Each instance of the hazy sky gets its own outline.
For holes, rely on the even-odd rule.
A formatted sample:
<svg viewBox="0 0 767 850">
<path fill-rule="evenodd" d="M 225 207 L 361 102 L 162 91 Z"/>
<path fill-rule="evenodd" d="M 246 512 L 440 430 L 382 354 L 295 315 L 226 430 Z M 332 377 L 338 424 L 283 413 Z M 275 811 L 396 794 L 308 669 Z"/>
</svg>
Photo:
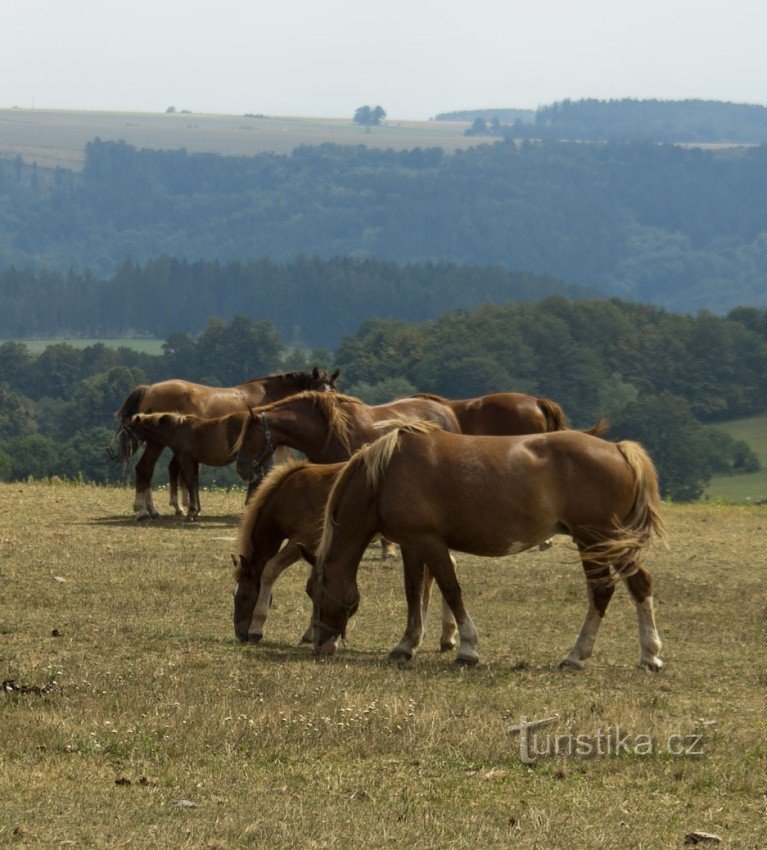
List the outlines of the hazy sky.
<svg viewBox="0 0 767 850">
<path fill-rule="evenodd" d="M 292 115 L 348 116 L 361 103 L 381 103 L 393 118 L 425 118 L 449 109 L 498 106 L 532 106 L 567 97 L 696 97 L 767 103 L 767 3 L 763 0 L 505 0 L 384 0 L 216 0 L 133 0 L 129 3 L 108 0 L 0 0 L 2 27 L 0 31 L 0 106 L 112 109 L 160 111 L 170 104 L 195 111 Z"/>
</svg>

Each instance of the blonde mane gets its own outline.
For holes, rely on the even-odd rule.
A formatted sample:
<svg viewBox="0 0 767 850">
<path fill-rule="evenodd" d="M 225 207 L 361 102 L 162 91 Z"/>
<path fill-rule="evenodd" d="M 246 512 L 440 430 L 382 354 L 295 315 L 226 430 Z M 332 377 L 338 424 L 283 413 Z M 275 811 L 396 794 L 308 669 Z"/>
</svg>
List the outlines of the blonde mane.
<svg viewBox="0 0 767 850">
<path fill-rule="evenodd" d="M 248 561 L 253 555 L 252 534 L 261 512 L 264 507 L 287 478 L 295 472 L 309 465 L 307 460 L 298 460 L 285 463 L 272 469 L 263 480 L 252 499 L 247 505 L 240 523 L 238 536 L 240 554 Z M 241 567 L 236 570 L 238 581 Z"/>
<path fill-rule="evenodd" d="M 365 405 L 360 399 L 342 394 L 317 391 L 304 391 L 268 404 L 250 409 L 254 417 L 301 400 L 308 400 L 318 409 L 328 425 L 331 435 L 336 437 L 340 441 L 347 453 L 352 454 L 350 429 L 351 423 L 351 414 L 341 406 L 341 403 Z M 239 452 L 245 439 L 249 423 L 249 417 L 245 418 L 241 432 L 233 448 L 233 452 Z"/>
<path fill-rule="evenodd" d="M 336 479 L 331 490 L 325 507 L 322 534 L 316 554 L 318 564 L 324 563 L 331 546 L 335 521 L 334 515 L 345 481 L 362 466 L 369 489 L 375 493 L 398 445 L 400 436 L 404 433 L 415 434 L 422 434 L 441 429 L 437 423 L 423 420 L 398 424 L 393 430 L 357 451 Z M 382 426 L 387 423 L 378 423 Z"/>
<path fill-rule="evenodd" d="M 196 416 L 191 414 L 183 414 L 175 412 L 158 412 L 154 413 L 141 413 L 135 414 L 135 418 L 139 420 L 139 427 L 144 421 L 155 426 L 161 426 L 163 418 L 167 418 L 170 424 L 176 426 L 181 425 L 188 421 L 200 419 Z"/>
</svg>

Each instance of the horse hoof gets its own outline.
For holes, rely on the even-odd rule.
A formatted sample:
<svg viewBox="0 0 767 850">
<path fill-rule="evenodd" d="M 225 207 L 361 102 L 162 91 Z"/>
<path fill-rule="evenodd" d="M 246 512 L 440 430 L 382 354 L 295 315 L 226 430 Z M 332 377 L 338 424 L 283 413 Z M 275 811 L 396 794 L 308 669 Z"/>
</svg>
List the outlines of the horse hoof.
<svg viewBox="0 0 767 850">
<path fill-rule="evenodd" d="M 550 538 L 538 545 L 537 550 L 540 552 L 545 551 L 549 549 L 553 546 L 553 542 Z"/>
<path fill-rule="evenodd" d="M 448 652 L 454 650 L 456 645 L 455 642 L 449 641 L 440 641 L 440 652 Z"/>
<path fill-rule="evenodd" d="M 663 663 L 660 658 L 654 657 L 652 658 L 644 659 L 640 661 L 639 668 L 652 672 L 658 672 L 663 668 Z"/>
<path fill-rule="evenodd" d="M 135 521 L 139 522 L 143 522 L 147 520 L 151 519 L 151 515 L 147 512 L 139 512 L 135 517 Z"/>
<path fill-rule="evenodd" d="M 455 660 L 455 665 L 461 667 L 473 667 L 477 665 L 479 660 L 479 657 L 458 656 Z"/>
<path fill-rule="evenodd" d="M 388 653 L 388 660 L 395 662 L 412 660 L 413 656 L 413 651 L 402 648 L 396 647 Z"/>
<path fill-rule="evenodd" d="M 249 633 L 246 641 L 250 644 L 257 644 L 261 641 L 263 637 L 263 633 Z"/>
<path fill-rule="evenodd" d="M 557 663 L 557 669 L 582 669 L 586 666 L 584 661 L 567 656 Z"/>
</svg>

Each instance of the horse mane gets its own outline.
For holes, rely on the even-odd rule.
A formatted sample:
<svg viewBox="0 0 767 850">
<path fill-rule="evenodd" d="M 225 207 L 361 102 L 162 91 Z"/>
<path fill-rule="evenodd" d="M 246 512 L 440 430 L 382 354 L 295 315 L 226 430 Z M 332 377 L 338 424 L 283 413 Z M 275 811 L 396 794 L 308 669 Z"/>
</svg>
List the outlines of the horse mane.
<svg viewBox="0 0 767 850">
<path fill-rule="evenodd" d="M 157 426 L 161 424 L 165 419 L 175 426 L 181 425 L 190 420 L 196 420 L 200 418 L 192 414 L 183 414 L 175 412 L 158 412 L 154 413 L 138 413 L 133 416 L 139 419 L 139 428 L 142 421 L 147 421 Z"/>
<path fill-rule="evenodd" d="M 316 379 L 311 371 L 291 371 L 289 372 L 276 372 L 263 376 L 250 378 L 242 383 L 246 384 L 255 383 L 270 380 L 276 380 L 283 384 L 287 384 L 298 387 L 301 390 L 310 390 L 316 388 Z"/>
<path fill-rule="evenodd" d="M 333 436 L 337 437 L 348 453 L 352 454 L 350 433 L 351 415 L 341 407 L 341 403 L 365 405 L 360 399 L 345 394 L 307 390 L 259 407 L 252 408 L 252 414 L 256 416 L 282 407 L 300 400 L 308 400 L 318 409 L 325 420 Z M 240 435 L 233 448 L 234 452 L 239 452 L 244 441 L 248 423 L 246 417 Z"/>
<path fill-rule="evenodd" d="M 431 400 L 442 403 L 449 403 L 449 399 L 433 393 L 415 393 L 410 396 L 406 397 L 415 398 L 419 398 L 424 399 Z"/>
<path fill-rule="evenodd" d="M 295 472 L 309 465 L 307 460 L 295 460 L 275 467 L 268 473 L 250 501 L 247 505 L 240 523 L 238 537 L 240 555 L 248 562 L 253 555 L 252 534 L 262 510 L 286 479 Z M 240 581 L 243 572 L 242 561 L 241 558 L 235 570 L 235 580 Z"/>
<path fill-rule="evenodd" d="M 560 405 L 552 400 L 545 397 L 536 397 L 537 405 L 543 414 L 546 420 L 546 430 L 549 432 L 559 431 L 567 429 L 567 421 L 564 411 Z"/>
<path fill-rule="evenodd" d="M 374 492 L 378 489 L 383 473 L 388 466 L 399 442 L 400 435 L 404 433 L 422 434 L 443 429 L 436 423 L 424 419 L 400 424 L 393 430 L 357 451 L 337 477 L 331 489 L 325 507 L 322 534 L 316 553 L 317 563 L 323 563 L 332 543 L 333 529 L 335 525 L 335 513 L 345 481 L 361 469 L 364 473 L 370 490 Z"/>
</svg>

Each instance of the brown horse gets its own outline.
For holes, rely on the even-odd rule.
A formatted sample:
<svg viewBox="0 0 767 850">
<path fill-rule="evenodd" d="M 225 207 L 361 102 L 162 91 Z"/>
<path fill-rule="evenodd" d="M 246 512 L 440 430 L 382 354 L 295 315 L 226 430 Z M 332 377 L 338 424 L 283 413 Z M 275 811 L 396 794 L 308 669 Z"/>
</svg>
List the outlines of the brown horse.
<svg viewBox="0 0 767 850">
<path fill-rule="evenodd" d="M 172 412 L 210 418 L 246 410 L 250 407 L 269 403 L 306 390 L 335 391 L 339 370 L 331 374 L 316 367 L 310 372 L 287 372 L 252 379 L 234 387 L 212 387 L 175 379 L 134 388 L 115 415 L 120 423 L 117 434 L 118 447 L 114 458 L 126 464 L 142 443 L 131 431 L 129 423 L 132 416 L 138 413 Z M 155 465 L 164 446 L 147 439 L 142 456 L 136 467 L 136 492 L 134 507 L 138 520 L 159 515 L 152 502 L 151 484 Z M 174 458 L 169 465 L 170 484 L 170 503 L 177 513 L 182 513 L 178 498 L 178 463 Z"/>
<path fill-rule="evenodd" d="M 246 412 L 208 419 L 189 414 L 165 413 L 135 414 L 129 421 L 130 432 L 149 444 L 170 448 L 186 484 L 188 495 L 188 521 L 194 521 L 200 512 L 199 491 L 199 464 L 218 467 L 230 464 L 235 460 L 236 454 L 234 447 L 250 414 Z"/>
<path fill-rule="evenodd" d="M 415 398 L 427 398 L 439 401 L 451 407 L 457 418 L 463 434 L 478 436 L 512 436 L 566 430 L 568 426 L 563 408 L 551 399 L 512 392 L 502 392 L 466 399 L 451 400 L 429 393 L 416 393 Z M 595 436 L 603 436 L 609 426 L 606 420 L 601 420 L 593 427 L 585 432 Z"/>
<path fill-rule="evenodd" d="M 242 642 L 257 643 L 261 640 L 275 582 L 286 569 L 301 559 L 300 547 L 314 552 L 320 541 L 325 506 L 333 483 L 345 464 L 314 464 L 303 461 L 294 461 L 272 470 L 247 506 L 240 527 L 239 558 L 235 559 L 234 626 L 236 637 Z M 443 601 L 443 620 L 440 646 L 443 651 L 454 647 L 456 627 L 452 613 Z M 313 629 L 311 620 L 301 639 L 303 643 L 312 643 Z M 306 586 L 310 599 L 314 576 L 313 572 Z M 428 586 L 423 604 L 428 609 Z"/>
<path fill-rule="evenodd" d="M 315 558 L 305 550 L 301 552 L 319 571 L 314 594 L 315 649 L 322 654 L 332 654 L 360 600 L 356 577 L 360 557 L 369 539 L 377 530 L 401 544 L 409 620 L 402 639 L 392 652 L 392 657 L 411 657 L 423 638 L 421 606 L 426 567 L 431 572 L 455 617 L 460 635 L 458 663 L 477 663 L 477 631 L 464 605 L 449 549 L 495 557 L 527 550 L 552 534 L 569 534 L 579 548 L 589 593 L 589 607 L 580 635 L 561 664 L 581 667 L 590 654 L 617 579 L 625 579 L 637 608 L 642 666 L 655 670 L 662 666 L 659 656 L 661 645 L 654 621 L 650 576 L 638 561 L 652 534 L 663 535 L 656 471 L 644 449 L 634 442 L 610 443 L 574 430 L 519 437 L 469 437 L 442 432 L 423 424 L 400 427 L 359 452 L 339 475 L 327 503 L 322 539 Z"/>
<path fill-rule="evenodd" d="M 301 452 L 313 463 L 332 463 L 347 460 L 361 447 L 376 440 L 384 433 L 407 421 L 427 420 L 444 430 L 459 433 L 460 429 L 456 418 L 450 407 L 441 402 L 423 398 L 407 398 L 380 405 L 370 406 L 355 398 L 339 394 L 329 394 L 307 391 L 256 409 L 246 423 L 235 449 L 237 453 L 237 471 L 244 480 L 248 480 L 252 473 L 253 460 L 262 456 L 269 446 L 287 446 Z"/>
</svg>

